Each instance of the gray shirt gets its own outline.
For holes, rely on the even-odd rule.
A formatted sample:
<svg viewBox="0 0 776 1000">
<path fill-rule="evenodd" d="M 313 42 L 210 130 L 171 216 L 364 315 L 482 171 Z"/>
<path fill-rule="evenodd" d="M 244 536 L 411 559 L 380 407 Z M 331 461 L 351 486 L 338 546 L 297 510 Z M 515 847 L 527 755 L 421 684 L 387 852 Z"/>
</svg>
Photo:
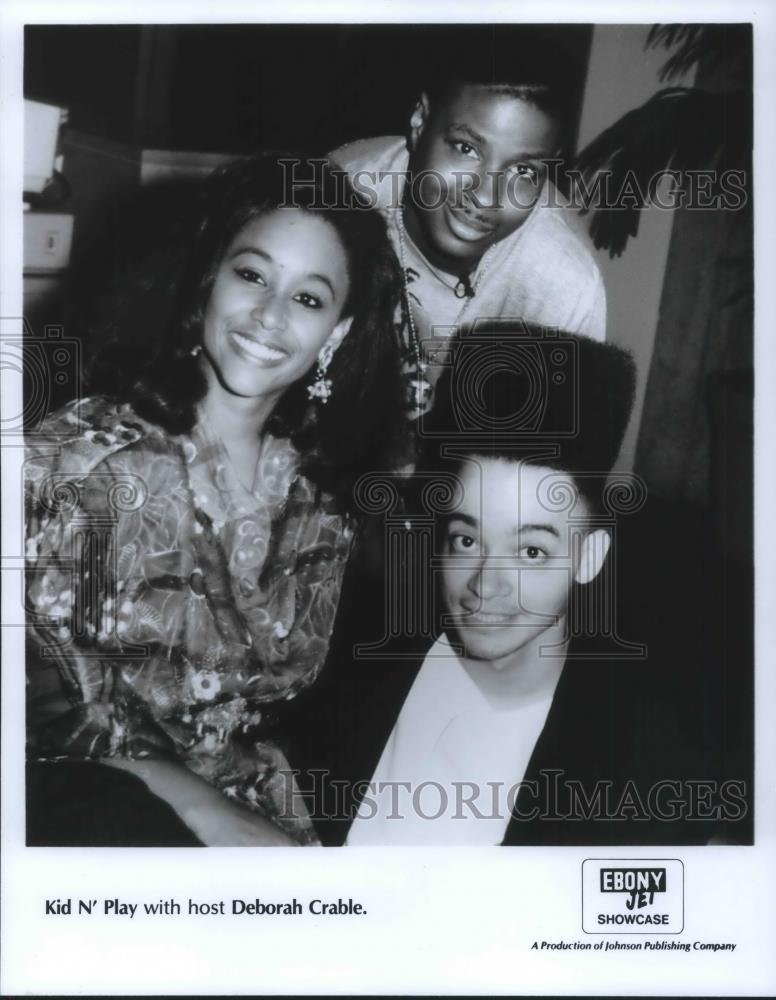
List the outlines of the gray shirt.
<svg viewBox="0 0 776 1000">
<path fill-rule="evenodd" d="M 455 296 L 454 281 L 434 269 L 405 234 L 406 268 L 413 269 L 408 286 L 415 321 L 420 338 L 451 336 L 457 326 L 483 318 L 512 317 L 604 341 L 606 329 L 606 302 L 603 281 L 591 247 L 574 214 L 555 187 L 547 182 L 532 212 L 522 226 L 488 250 L 471 276 L 474 297 L 462 299 Z M 399 209 L 409 157 L 404 138 L 382 137 L 355 141 L 333 152 L 330 157 L 347 171 L 356 188 L 371 197 L 386 218 L 395 250 L 399 255 Z"/>
</svg>

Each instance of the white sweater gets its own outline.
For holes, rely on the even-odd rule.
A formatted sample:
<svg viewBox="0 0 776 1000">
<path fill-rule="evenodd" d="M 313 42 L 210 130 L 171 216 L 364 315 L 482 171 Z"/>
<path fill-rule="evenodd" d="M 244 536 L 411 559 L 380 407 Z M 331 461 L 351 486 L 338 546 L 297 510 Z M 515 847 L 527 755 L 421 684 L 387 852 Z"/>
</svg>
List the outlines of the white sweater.
<svg viewBox="0 0 776 1000">
<path fill-rule="evenodd" d="M 432 327 L 455 325 L 472 322 L 478 318 L 512 317 L 604 341 L 606 330 L 606 302 L 603 282 L 589 243 L 570 208 L 556 189 L 543 190 L 535 207 L 523 225 L 497 244 L 471 277 L 477 291 L 473 298 L 461 300 L 437 281 L 414 246 L 410 244 L 411 266 L 423 272 L 411 288 L 418 295 L 412 306 L 423 335 L 428 336 Z M 353 141 L 330 155 L 349 175 L 357 188 L 375 194 L 377 204 L 387 221 L 394 246 L 399 255 L 398 213 L 409 157 L 404 140 L 396 136 Z M 432 315 L 422 315 L 428 304 L 433 304 Z M 444 304 L 449 296 L 449 310 Z"/>
</svg>

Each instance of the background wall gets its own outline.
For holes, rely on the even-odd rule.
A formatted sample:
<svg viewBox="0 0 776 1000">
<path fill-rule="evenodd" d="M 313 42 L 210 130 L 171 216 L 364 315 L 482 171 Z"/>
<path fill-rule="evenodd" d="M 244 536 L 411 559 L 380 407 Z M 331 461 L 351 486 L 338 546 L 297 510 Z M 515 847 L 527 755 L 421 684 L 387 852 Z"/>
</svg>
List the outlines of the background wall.
<svg viewBox="0 0 776 1000">
<path fill-rule="evenodd" d="M 653 207 L 643 211 L 637 237 L 630 240 L 623 256 L 611 258 L 606 250 L 596 252 L 606 286 L 608 311 L 607 338 L 632 351 L 638 367 L 637 393 L 633 414 L 621 451 L 618 468 L 623 471 L 633 469 L 657 327 L 664 280 L 674 222 L 674 213 Z M 644 50 L 650 25 L 595 25 L 593 32 L 580 121 L 578 145 L 582 148 L 626 112 L 642 104 L 662 87 L 657 74 L 666 57 L 665 50 Z M 691 78 L 683 83 L 691 85 Z"/>
<path fill-rule="evenodd" d="M 75 129 L 143 147 L 240 153 L 263 147 L 325 152 L 344 142 L 369 135 L 402 134 L 409 111 L 428 68 L 446 60 L 450 46 L 490 46 L 493 29 L 474 25 L 273 25 L 75 26 L 28 26 L 25 32 L 25 96 L 68 106 Z M 553 25 L 548 29 L 569 54 L 563 65 L 571 89 L 582 92 L 591 25 Z M 499 44 L 507 44 L 519 26 L 498 26 Z"/>
</svg>

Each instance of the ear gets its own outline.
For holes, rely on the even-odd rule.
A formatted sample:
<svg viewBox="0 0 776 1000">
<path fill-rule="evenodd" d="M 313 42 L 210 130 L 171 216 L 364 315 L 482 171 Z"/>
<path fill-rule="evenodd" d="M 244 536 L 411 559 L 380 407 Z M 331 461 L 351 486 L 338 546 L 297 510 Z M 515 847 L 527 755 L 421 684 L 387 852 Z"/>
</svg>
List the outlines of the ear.
<svg viewBox="0 0 776 1000">
<path fill-rule="evenodd" d="M 430 113 L 428 96 L 424 93 L 422 93 L 415 106 L 410 117 L 409 124 L 408 148 L 410 152 L 414 152 L 428 122 Z"/>
<path fill-rule="evenodd" d="M 580 559 L 575 578 L 576 582 L 583 585 L 592 582 L 601 570 L 611 545 L 611 537 L 609 533 L 601 528 L 587 533 L 582 541 L 580 552 Z"/>
<path fill-rule="evenodd" d="M 352 317 L 345 317 L 337 323 L 329 337 L 319 352 L 318 359 L 322 369 L 325 371 L 331 361 L 334 354 L 341 344 L 350 329 L 353 319 Z"/>
</svg>

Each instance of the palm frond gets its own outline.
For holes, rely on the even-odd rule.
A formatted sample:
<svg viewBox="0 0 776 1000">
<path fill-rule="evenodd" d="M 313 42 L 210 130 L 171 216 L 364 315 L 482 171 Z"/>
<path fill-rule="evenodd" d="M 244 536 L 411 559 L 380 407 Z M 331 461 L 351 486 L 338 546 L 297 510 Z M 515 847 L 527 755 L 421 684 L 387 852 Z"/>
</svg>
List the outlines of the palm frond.
<svg viewBox="0 0 776 1000">
<path fill-rule="evenodd" d="M 747 24 L 657 24 L 652 27 L 647 38 L 646 47 L 657 48 L 676 48 L 661 69 L 659 76 L 661 82 L 673 81 L 702 64 L 706 71 L 713 71 L 723 66 L 744 82 L 744 75 L 748 76 L 751 62 L 752 40 L 751 26 Z"/>
<path fill-rule="evenodd" d="M 612 256 L 621 254 L 629 238 L 637 234 L 641 210 L 654 193 L 656 179 L 670 169 L 686 179 L 689 171 L 738 169 L 747 170 L 751 153 L 752 132 L 750 95 L 747 91 L 711 92 L 684 87 L 663 89 L 643 105 L 629 112 L 593 140 L 577 157 L 574 166 L 590 190 L 593 179 L 606 180 L 605 189 L 599 185 L 597 204 L 583 206 L 583 212 L 593 208 L 590 231 L 596 246 L 607 248 Z"/>
</svg>

